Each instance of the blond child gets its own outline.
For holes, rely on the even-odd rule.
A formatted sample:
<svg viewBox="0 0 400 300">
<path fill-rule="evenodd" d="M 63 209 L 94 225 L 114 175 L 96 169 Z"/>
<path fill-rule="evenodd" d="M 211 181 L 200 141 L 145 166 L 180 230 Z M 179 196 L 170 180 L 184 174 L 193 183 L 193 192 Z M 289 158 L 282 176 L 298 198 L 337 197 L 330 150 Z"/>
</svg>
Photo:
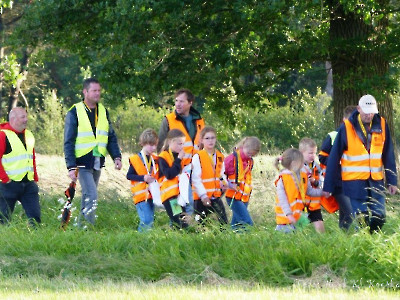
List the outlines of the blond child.
<svg viewBox="0 0 400 300">
<path fill-rule="evenodd" d="M 210 126 L 206 126 L 200 133 L 200 145 L 203 149 L 193 156 L 192 163 L 192 184 L 194 192 L 194 202 L 195 218 L 202 221 L 209 215 L 212 213 L 216 213 L 221 225 L 228 223 L 227 217 L 223 203 L 221 199 L 222 193 L 226 190 L 227 186 L 226 176 L 225 174 L 224 155 L 215 148 L 217 139 L 216 134 L 216 130 Z"/>
<path fill-rule="evenodd" d="M 138 232 L 143 232 L 153 227 L 154 219 L 154 209 L 153 196 L 149 189 L 149 184 L 157 184 L 158 172 L 157 156 L 153 154 L 156 150 L 158 139 L 157 133 L 151 129 L 145 129 L 139 137 L 139 142 L 143 149 L 138 153 L 129 158 L 130 165 L 126 178 L 131 181 L 131 190 L 134 204 L 137 210 L 140 221 L 138 228 Z M 160 195 L 153 195 L 156 197 Z"/>
<path fill-rule="evenodd" d="M 232 210 L 232 218 L 231 225 L 234 230 L 238 229 L 244 225 L 253 225 L 253 221 L 248 211 L 248 207 L 250 196 L 252 189 L 252 176 L 251 174 L 253 166 L 253 157 L 259 153 L 261 146 L 260 140 L 257 137 L 251 136 L 243 139 L 237 144 L 232 154 L 226 157 L 225 162 L 225 173 L 228 179 L 228 188 L 226 192 L 226 199 L 228 204 Z"/>
<path fill-rule="evenodd" d="M 179 175 L 181 174 L 183 166 L 182 161 L 184 157 L 185 153 L 183 149 L 185 141 L 185 134 L 181 131 L 177 129 L 171 129 L 168 133 L 163 146 L 162 151 L 159 155 L 160 180 L 161 184 L 161 200 L 173 226 L 180 228 L 184 228 L 188 227 L 188 223 L 186 222 L 185 211 L 185 207 L 178 204 L 178 198 L 180 193 L 179 180 Z"/>
<path fill-rule="evenodd" d="M 303 155 L 298 149 L 291 148 L 284 151 L 281 158 L 277 158 L 275 161 L 275 166 L 279 171 L 279 164 L 283 166 L 284 169 L 280 171 L 279 177 L 275 182 L 277 192 L 275 208 L 277 226 L 276 227 L 276 231 L 290 232 L 303 225 L 304 223 L 303 219 L 306 218 L 307 221 L 306 213 L 302 212 L 305 208 L 305 199 L 306 195 L 313 196 L 319 196 L 322 194 L 322 190 L 312 188 L 305 168 Z"/>
<path fill-rule="evenodd" d="M 302 138 L 299 143 L 299 149 L 302 154 L 304 158 L 304 162 L 307 172 L 309 180 L 311 184 L 314 189 L 322 189 L 323 178 L 321 174 L 321 169 L 319 163 L 315 161 L 317 153 L 317 145 L 313 139 L 307 138 Z M 321 233 L 325 232 L 324 224 L 321 209 L 321 196 L 314 197 L 306 196 L 306 205 L 308 212 L 308 217 L 310 221 L 314 226 L 316 231 Z"/>
</svg>

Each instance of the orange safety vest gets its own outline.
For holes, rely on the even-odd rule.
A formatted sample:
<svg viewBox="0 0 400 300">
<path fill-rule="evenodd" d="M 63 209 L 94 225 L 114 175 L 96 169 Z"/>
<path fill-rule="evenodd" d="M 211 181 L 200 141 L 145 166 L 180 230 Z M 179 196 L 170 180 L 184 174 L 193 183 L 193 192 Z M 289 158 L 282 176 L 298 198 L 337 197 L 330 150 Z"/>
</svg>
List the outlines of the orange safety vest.
<svg viewBox="0 0 400 300">
<path fill-rule="evenodd" d="M 196 120 L 196 134 L 194 140 L 192 140 L 185 126 L 182 121 L 178 120 L 176 117 L 176 112 L 171 113 L 166 115 L 166 118 L 169 126 L 169 130 L 178 129 L 185 134 L 184 152 L 185 152 L 184 158 L 182 160 L 184 166 L 190 165 L 192 157 L 199 149 L 200 140 L 199 135 L 201 131 L 205 126 L 203 118 Z"/>
<path fill-rule="evenodd" d="M 279 178 L 275 182 L 276 187 L 279 180 L 282 179 L 286 194 L 291 210 L 296 221 L 300 218 L 301 214 L 304 209 L 304 204 L 301 193 L 298 187 L 293 178 L 292 174 L 280 174 Z M 290 222 L 283 210 L 281 206 L 279 206 L 279 201 L 277 196 L 276 199 L 275 211 L 276 215 L 276 223 L 279 225 L 285 225 L 290 224 Z M 307 189 L 308 180 L 306 172 L 302 171 L 300 173 L 301 181 L 300 183 L 305 193 Z"/>
<path fill-rule="evenodd" d="M 162 176 L 159 180 L 160 184 L 160 188 L 161 198 L 162 203 L 171 198 L 175 198 L 178 197 L 179 193 L 179 181 L 178 176 L 177 176 L 172 179 L 167 179 L 166 176 Z M 174 159 L 170 154 L 168 151 L 162 151 L 159 155 L 159 157 L 164 159 L 168 164 L 169 167 L 172 167 Z"/>
<path fill-rule="evenodd" d="M 305 197 L 306 203 L 305 201 L 305 205 L 309 211 L 314 211 L 320 209 L 321 209 L 321 197 L 313 197 L 306 195 Z M 313 167 L 311 171 L 312 171 L 311 178 L 315 178 L 314 179 L 319 181 L 320 179 L 320 174 L 321 170 L 318 167 L 317 163 L 315 162 L 313 162 Z"/>
<path fill-rule="evenodd" d="M 135 181 L 131 180 L 131 189 L 133 200 L 135 205 L 140 202 L 146 201 L 147 199 L 151 199 L 152 197 L 148 189 L 148 184 L 144 181 Z M 145 175 L 149 174 L 147 169 L 141 157 L 137 153 L 129 158 L 131 164 L 136 171 L 137 175 Z M 158 170 L 157 162 L 157 158 L 155 155 L 151 155 L 156 165 L 153 168 L 152 172 L 153 177 L 157 178 L 157 168 Z M 156 168 L 156 170 L 153 169 Z"/>
<path fill-rule="evenodd" d="M 202 182 L 205 188 L 207 193 L 207 197 L 211 199 L 214 198 L 218 198 L 222 196 L 221 187 L 221 182 L 220 177 L 224 159 L 223 155 L 220 151 L 216 150 L 216 164 L 214 167 L 214 163 L 209 155 L 206 150 L 200 150 L 197 154 L 199 155 L 201 170 L 201 174 Z M 194 200 L 199 200 L 200 198 L 198 194 L 194 191 L 194 187 L 193 190 Z"/>
<path fill-rule="evenodd" d="M 230 184 L 236 184 L 236 189 L 228 188 L 226 192 L 226 197 L 238 200 L 245 202 L 249 202 L 250 195 L 252 190 L 252 178 L 251 171 L 253 167 L 253 159 L 249 160 L 247 167 L 244 171 L 243 164 L 240 152 L 240 150 L 238 150 L 233 153 L 235 158 L 234 163 L 235 173 L 228 176 L 228 180 Z"/>
<path fill-rule="evenodd" d="M 381 126 L 382 130 L 380 133 L 374 132 L 372 134 L 371 145 L 369 154 L 363 143 L 357 134 L 355 129 L 349 120 L 344 120 L 347 137 L 347 150 L 344 151 L 341 159 L 342 173 L 342 181 L 359 180 L 368 180 L 370 177 L 374 180 L 380 180 L 384 179 L 383 172 L 382 154 L 386 136 L 385 133 L 385 121 L 383 117 L 381 117 Z"/>
</svg>

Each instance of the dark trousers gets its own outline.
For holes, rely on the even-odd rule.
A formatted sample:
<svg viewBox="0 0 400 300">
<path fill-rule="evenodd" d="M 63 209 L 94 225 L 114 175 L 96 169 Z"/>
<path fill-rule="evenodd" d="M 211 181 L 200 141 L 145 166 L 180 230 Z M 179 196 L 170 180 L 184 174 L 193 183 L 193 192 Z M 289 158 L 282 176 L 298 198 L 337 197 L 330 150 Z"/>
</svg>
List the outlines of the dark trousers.
<svg viewBox="0 0 400 300">
<path fill-rule="evenodd" d="M 205 206 L 200 199 L 194 201 L 194 206 L 195 214 L 198 214 L 200 217 L 200 221 L 203 222 L 206 217 L 215 212 L 221 225 L 224 225 L 228 223 L 228 222 L 225 209 L 222 201 L 219 197 L 215 199 L 211 199 L 211 206 Z"/>
<path fill-rule="evenodd" d="M 14 210 L 16 202 L 18 201 L 20 202 L 31 225 L 34 225 L 36 220 L 37 223 L 41 223 L 41 213 L 39 201 L 38 186 L 34 181 L 20 182 L 12 181 L 6 184 L 0 183 L 0 190 L 1 193 L 0 198 L 0 223 L 5 223 L 9 221 Z"/>
<path fill-rule="evenodd" d="M 338 203 L 339 205 L 339 227 L 343 229 L 348 230 L 353 221 L 352 208 L 350 200 L 350 198 L 345 195 L 342 192 L 337 194 L 334 193 L 333 195 Z"/>
<path fill-rule="evenodd" d="M 188 223 L 184 220 L 184 217 L 185 207 L 182 207 L 182 213 L 175 215 L 173 213 L 172 208 L 170 203 L 170 199 L 164 201 L 163 204 L 166 211 L 168 215 L 173 226 L 180 228 L 186 228 L 188 227 Z"/>
</svg>

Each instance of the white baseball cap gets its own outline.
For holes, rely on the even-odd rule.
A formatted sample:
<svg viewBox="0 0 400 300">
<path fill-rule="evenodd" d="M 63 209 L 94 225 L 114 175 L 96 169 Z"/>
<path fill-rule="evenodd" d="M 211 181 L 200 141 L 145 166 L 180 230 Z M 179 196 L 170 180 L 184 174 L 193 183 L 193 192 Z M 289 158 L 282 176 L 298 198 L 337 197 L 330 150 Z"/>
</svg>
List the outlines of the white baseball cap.
<svg viewBox="0 0 400 300">
<path fill-rule="evenodd" d="M 363 113 L 368 114 L 374 114 L 378 113 L 377 103 L 376 102 L 375 98 L 371 95 L 368 94 L 361 97 L 358 104 L 361 109 Z"/>
</svg>

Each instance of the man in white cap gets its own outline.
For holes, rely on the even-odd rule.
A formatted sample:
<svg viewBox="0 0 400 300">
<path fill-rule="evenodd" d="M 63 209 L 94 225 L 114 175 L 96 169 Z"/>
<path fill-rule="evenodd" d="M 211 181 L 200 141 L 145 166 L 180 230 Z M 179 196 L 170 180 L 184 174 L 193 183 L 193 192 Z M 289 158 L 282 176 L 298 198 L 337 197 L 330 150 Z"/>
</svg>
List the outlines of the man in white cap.
<svg viewBox="0 0 400 300">
<path fill-rule="evenodd" d="M 354 217 L 360 217 L 361 224 L 365 223 L 370 229 L 371 233 L 379 231 L 385 222 L 386 214 L 384 189 L 386 179 L 387 191 L 391 194 L 395 194 L 397 190 L 397 177 L 394 150 L 389 128 L 384 118 L 379 115 L 375 98 L 370 95 L 365 95 L 360 98 L 356 111 L 340 126 L 329 156 L 324 186 L 324 195 L 328 196 L 334 191 L 336 174 L 341 166 L 343 192 L 350 198 Z"/>
</svg>

